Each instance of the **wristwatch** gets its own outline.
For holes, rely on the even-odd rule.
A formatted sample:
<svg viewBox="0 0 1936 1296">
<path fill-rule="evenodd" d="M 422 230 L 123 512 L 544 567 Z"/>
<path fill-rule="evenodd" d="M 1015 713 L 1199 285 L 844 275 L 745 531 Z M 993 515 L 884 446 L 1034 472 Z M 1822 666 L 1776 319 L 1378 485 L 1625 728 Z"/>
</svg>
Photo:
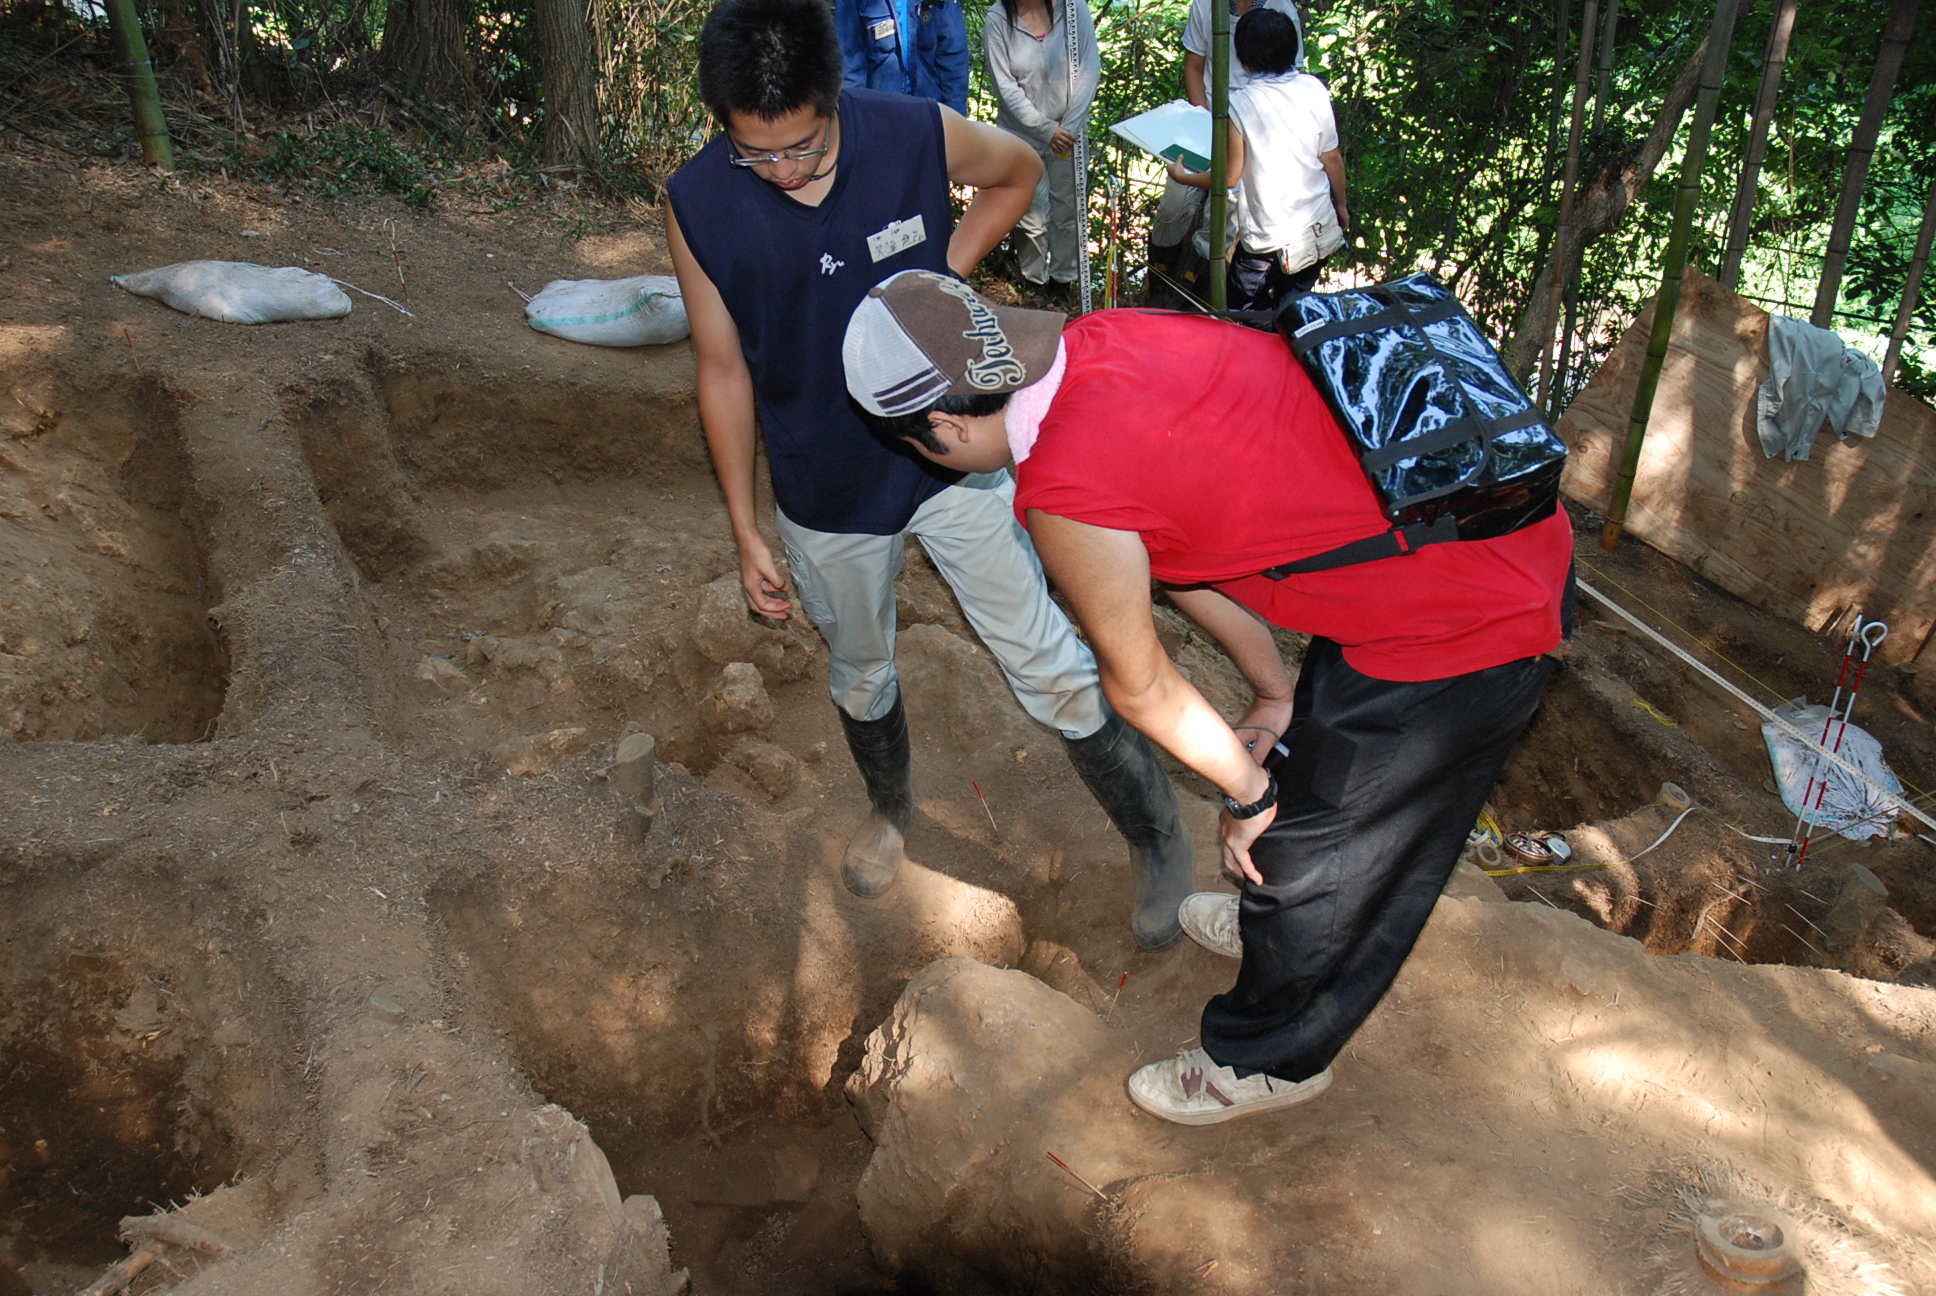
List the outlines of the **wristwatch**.
<svg viewBox="0 0 1936 1296">
<path fill-rule="evenodd" d="M 1257 800 L 1248 804 L 1240 804 L 1228 795 L 1223 797 L 1223 805 L 1225 812 L 1234 820 L 1245 820 L 1255 817 L 1276 804 L 1278 793 L 1278 787 L 1275 773 L 1267 770 L 1267 783 L 1263 793 Z"/>
</svg>

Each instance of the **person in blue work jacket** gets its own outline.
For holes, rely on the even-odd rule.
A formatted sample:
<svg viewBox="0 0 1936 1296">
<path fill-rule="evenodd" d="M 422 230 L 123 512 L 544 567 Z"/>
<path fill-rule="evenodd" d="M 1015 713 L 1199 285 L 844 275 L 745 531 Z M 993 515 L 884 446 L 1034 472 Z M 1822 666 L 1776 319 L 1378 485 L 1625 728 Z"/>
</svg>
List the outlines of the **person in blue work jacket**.
<svg viewBox="0 0 1936 1296">
<path fill-rule="evenodd" d="M 848 87 L 870 88 L 931 99 L 966 115 L 969 62 L 964 15 L 958 0 L 835 0 L 835 19 L 844 67 L 844 82 Z"/>
</svg>

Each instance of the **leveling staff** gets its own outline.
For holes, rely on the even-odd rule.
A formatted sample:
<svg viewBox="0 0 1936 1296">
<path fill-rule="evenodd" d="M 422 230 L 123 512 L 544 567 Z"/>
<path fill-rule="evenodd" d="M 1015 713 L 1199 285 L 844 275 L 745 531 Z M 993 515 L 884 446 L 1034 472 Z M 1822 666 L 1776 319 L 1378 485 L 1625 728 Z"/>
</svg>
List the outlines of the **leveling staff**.
<svg viewBox="0 0 1936 1296">
<path fill-rule="evenodd" d="M 1242 955 L 1236 985 L 1205 1007 L 1200 1046 L 1135 1071 L 1127 1085 L 1136 1104 L 1173 1122 L 1203 1124 L 1307 1101 L 1330 1085 L 1330 1063 L 1387 990 L 1416 940 L 1500 769 L 1538 702 L 1558 640 L 1572 541 L 1564 511 L 1502 538 L 1428 545 L 1409 555 L 1272 580 L 1262 571 L 1385 531 L 1388 525 L 1348 441 L 1289 348 L 1277 336 L 1198 316 L 1126 310 L 1096 312 L 1067 325 L 1058 313 L 997 308 L 950 277 L 908 270 L 878 284 L 852 315 L 842 349 L 848 391 L 887 437 L 906 440 L 934 463 L 976 473 L 1014 467 L 1017 511 L 1097 656 L 1105 695 L 1119 714 L 1226 794 L 1220 830 L 1225 868 L 1244 879 L 1240 899 L 1204 892 L 1182 903 L 1182 927 L 1202 944 Z M 1227 650 L 1256 695 L 1238 726 L 1227 725 L 1168 660 L 1151 620 L 1151 577 Z M 1294 690 L 1274 646 L 1271 625 L 1312 634 Z M 1240 740 L 1239 733 L 1284 734 L 1289 755 L 1265 769 L 1272 742 Z"/>
<path fill-rule="evenodd" d="M 924 99 L 841 87 L 841 57 L 824 0 L 720 0 L 701 29 L 700 92 L 722 131 L 670 179 L 666 228 L 692 331 L 701 419 L 737 545 L 742 588 L 755 613 L 788 616 L 787 586 L 754 516 L 755 412 L 769 455 L 779 531 L 802 604 L 829 644 L 831 693 L 872 808 L 844 852 L 842 879 L 853 893 L 876 898 L 895 882 L 914 811 L 909 727 L 895 668 L 895 582 L 910 533 L 922 542 L 1026 711 L 1061 734 L 1072 763 L 1129 845 L 1136 881 L 1132 934 L 1143 948 L 1161 948 L 1178 938 L 1177 904 L 1192 886 L 1192 856 L 1171 786 L 1147 740 L 1105 707 L 1093 658 L 1049 596 L 1039 563 L 1011 512 L 1013 487 L 1004 474 L 959 475 L 880 444 L 851 408 L 838 377 L 838 343 L 852 308 L 882 275 L 907 266 L 967 274 L 1027 209 L 1042 169 L 1032 150 L 1014 137 Z M 974 193 L 958 224 L 951 218 L 950 182 Z"/>
</svg>

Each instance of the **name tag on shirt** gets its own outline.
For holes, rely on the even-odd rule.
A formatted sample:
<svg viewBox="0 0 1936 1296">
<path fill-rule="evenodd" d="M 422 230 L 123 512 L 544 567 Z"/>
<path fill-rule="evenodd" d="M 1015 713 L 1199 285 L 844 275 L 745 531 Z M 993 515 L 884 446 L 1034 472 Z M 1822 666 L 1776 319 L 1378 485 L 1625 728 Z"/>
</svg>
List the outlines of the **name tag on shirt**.
<svg viewBox="0 0 1936 1296">
<path fill-rule="evenodd" d="M 896 24 L 894 18 L 890 17 L 876 22 L 869 28 L 869 37 L 874 40 L 887 40 L 894 36 L 896 29 Z"/>
<path fill-rule="evenodd" d="M 923 217 L 918 214 L 909 218 L 897 220 L 867 238 L 867 244 L 872 261 L 877 263 L 924 242 L 926 238 Z"/>
</svg>

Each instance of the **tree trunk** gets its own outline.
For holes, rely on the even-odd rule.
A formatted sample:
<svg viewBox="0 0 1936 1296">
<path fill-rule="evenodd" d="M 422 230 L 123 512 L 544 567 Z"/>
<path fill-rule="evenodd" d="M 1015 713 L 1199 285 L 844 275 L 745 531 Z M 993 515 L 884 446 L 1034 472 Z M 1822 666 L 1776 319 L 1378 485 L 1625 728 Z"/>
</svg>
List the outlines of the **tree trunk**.
<svg viewBox="0 0 1936 1296">
<path fill-rule="evenodd" d="M 274 90 L 274 81 L 247 0 L 235 0 L 233 26 L 238 77 L 238 96 L 241 89 L 246 89 L 251 98 L 258 103 L 268 100 Z"/>
<path fill-rule="evenodd" d="M 1576 65 L 1574 93 L 1568 131 L 1557 242 L 1566 243 L 1573 216 L 1581 138 L 1584 121 L 1586 100 L 1592 71 L 1598 0 L 1586 0 L 1581 19 L 1581 43 Z M 1550 405 L 1552 401 L 1552 339 L 1550 331 L 1541 338 L 1539 384 L 1535 402 Z"/>
<path fill-rule="evenodd" d="M 1707 47 L 1705 40 L 1694 51 L 1669 90 L 1649 134 L 1631 162 L 1619 171 L 1601 175 L 1576 201 L 1574 222 L 1564 242 L 1557 240 L 1535 283 L 1503 355 L 1512 374 L 1523 383 L 1537 357 L 1541 341 L 1550 335 L 1564 283 L 1577 267 L 1585 249 L 1593 240 L 1616 228 L 1641 187 L 1649 180 L 1672 141 L 1681 120 L 1694 99 Z"/>
<path fill-rule="evenodd" d="M 1936 233 L 1936 183 L 1932 183 L 1917 240 L 1904 285 L 1902 297 L 1882 367 L 1882 375 L 1885 383 L 1891 380 L 1918 301 L 1919 289 L 1931 253 L 1932 235 Z"/>
<path fill-rule="evenodd" d="M 536 0 L 534 11 L 544 102 L 540 158 L 545 165 L 578 165 L 597 170 L 599 136 L 596 91 L 596 57 L 585 0 Z"/>
<path fill-rule="evenodd" d="M 1826 259 L 1810 322 L 1821 328 L 1830 328 L 1866 174 L 1915 20 L 1920 0 L 1896 0 L 1884 33 L 1864 109 L 1856 127 L 1844 171 L 1843 184 L 1831 231 Z"/>
<path fill-rule="evenodd" d="M 1647 359 L 1638 382 L 1626 442 L 1602 536 L 1602 547 L 1611 553 L 1621 535 L 1646 428 L 1672 328 L 1686 256 L 1687 245 L 1700 190 L 1710 130 L 1715 116 L 1733 29 L 1737 0 L 1717 0 L 1702 68 L 1699 101 L 1692 124 L 1674 204 L 1672 224 L 1664 258 L 1661 289 L 1656 296 Z"/>
<path fill-rule="evenodd" d="M 1796 11 L 1796 0 L 1778 0 L 1764 60 L 1761 82 L 1751 126 L 1751 132 L 1729 224 L 1729 231 L 1719 281 L 1730 288 L 1736 288 L 1758 187 L 1758 180 Z"/>
<path fill-rule="evenodd" d="M 408 97 L 443 103 L 470 103 L 476 96 L 475 70 L 464 38 L 474 8 L 470 0 L 390 0 L 378 60 L 381 71 L 390 84 L 408 87 Z"/>
</svg>

